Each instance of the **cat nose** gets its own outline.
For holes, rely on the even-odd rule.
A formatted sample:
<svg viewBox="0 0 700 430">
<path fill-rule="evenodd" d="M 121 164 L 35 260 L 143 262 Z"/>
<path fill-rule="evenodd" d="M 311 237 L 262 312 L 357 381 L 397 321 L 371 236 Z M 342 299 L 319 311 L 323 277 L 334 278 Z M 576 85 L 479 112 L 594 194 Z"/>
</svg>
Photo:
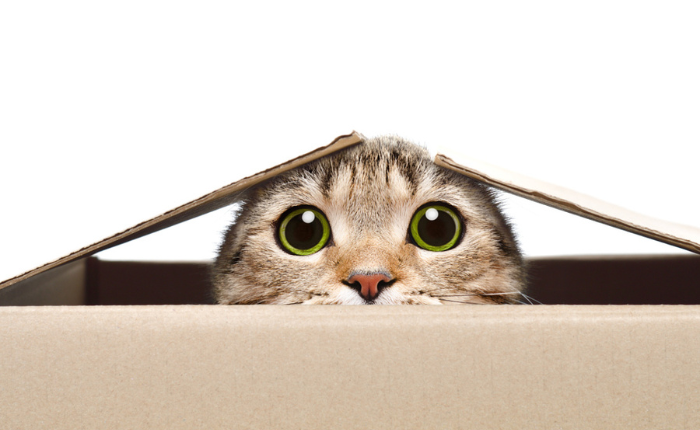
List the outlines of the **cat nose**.
<svg viewBox="0 0 700 430">
<path fill-rule="evenodd" d="M 374 273 L 352 274 L 347 280 L 347 285 L 348 285 L 358 291 L 359 293 L 365 300 L 372 301 L 378 296 L 382 289 L 391 284 L 392 279 L 385 273 L 378 272 Z"/>
</svg>

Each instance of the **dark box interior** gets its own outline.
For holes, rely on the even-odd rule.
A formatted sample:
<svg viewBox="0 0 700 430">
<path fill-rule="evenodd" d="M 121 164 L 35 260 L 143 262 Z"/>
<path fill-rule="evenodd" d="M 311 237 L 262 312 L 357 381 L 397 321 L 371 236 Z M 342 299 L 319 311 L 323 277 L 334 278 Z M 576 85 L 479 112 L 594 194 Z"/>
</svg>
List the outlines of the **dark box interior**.
<svg viewBox="0 0 700 430">
<path fill-rule="evenodd" d="M 700 304 L 700 255 L 686 255 L 626 256 L 596 256 L 533 258 L 528 259 L 529 285 L 526 293 L 534 304 Z M 0 305 L 139 305 L 178 304 L 213 304 L 210 288 L 209 276 L 210 262 L 152 262 L 104 261 L 91 256 L 56 268 L 0 290 Z"/>
</svg>

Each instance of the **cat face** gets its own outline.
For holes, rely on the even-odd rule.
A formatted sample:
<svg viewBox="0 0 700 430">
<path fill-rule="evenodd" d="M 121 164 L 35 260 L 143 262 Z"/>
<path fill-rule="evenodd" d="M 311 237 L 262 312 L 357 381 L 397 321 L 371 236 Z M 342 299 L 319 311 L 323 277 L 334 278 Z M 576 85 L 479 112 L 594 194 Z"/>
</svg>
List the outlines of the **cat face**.
<svg viewBox="0 0 700 430">
<path fill-rule="evenodd" d="M 380 137 L 286 173 L 249 191 L 237 219 L 227 232 L 214 268 L 213 279 L 217 302 L 224 304 L 416 304 L 505 303 L 515 302 L 523 285 L 522 259 L 510 228 L 500 212 L 489 189 L 473 180 L 435 165 L 426 150 L 394 137 Z"/>
</svg>

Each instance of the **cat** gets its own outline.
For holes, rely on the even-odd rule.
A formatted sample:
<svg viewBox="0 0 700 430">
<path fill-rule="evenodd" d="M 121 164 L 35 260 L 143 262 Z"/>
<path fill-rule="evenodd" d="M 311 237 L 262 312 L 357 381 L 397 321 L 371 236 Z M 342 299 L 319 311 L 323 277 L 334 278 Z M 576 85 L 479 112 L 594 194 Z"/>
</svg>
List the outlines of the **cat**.
<svg viewBox="0 0 700 430">
<path fill-rule="evenodd" d="M 426 149 L 397 137 L 383 135 L 280 175 L 247 191 L 236 219 L 226 232 L 212 271 L 215 300 L 221 304 L 516 304 L 526 282 L 523 259 L 511 226 L 500 210 L 492 190 L 482 183 L 435 165 Z"/>
</svg>

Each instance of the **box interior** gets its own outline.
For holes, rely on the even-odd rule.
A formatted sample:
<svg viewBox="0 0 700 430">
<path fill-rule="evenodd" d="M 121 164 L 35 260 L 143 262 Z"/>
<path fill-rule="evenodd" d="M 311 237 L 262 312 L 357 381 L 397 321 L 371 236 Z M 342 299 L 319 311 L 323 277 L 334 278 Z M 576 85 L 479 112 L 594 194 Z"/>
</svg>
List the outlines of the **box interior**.
<svg viewBox="0 0 700 430">
<path fill-rule="evenodd" d="M 529 287 L 520 301 L 524 304 L 631 304 L 700 304 L 700 255 L 595 256 L 536 258 L 528 259 Z M 213 304 L 209 278 L 210 262 L 150 262 L 106 261 L 91 256 L 54 269 L 0 290 L 0 305 L 142 305 Z"/>
</svg>

